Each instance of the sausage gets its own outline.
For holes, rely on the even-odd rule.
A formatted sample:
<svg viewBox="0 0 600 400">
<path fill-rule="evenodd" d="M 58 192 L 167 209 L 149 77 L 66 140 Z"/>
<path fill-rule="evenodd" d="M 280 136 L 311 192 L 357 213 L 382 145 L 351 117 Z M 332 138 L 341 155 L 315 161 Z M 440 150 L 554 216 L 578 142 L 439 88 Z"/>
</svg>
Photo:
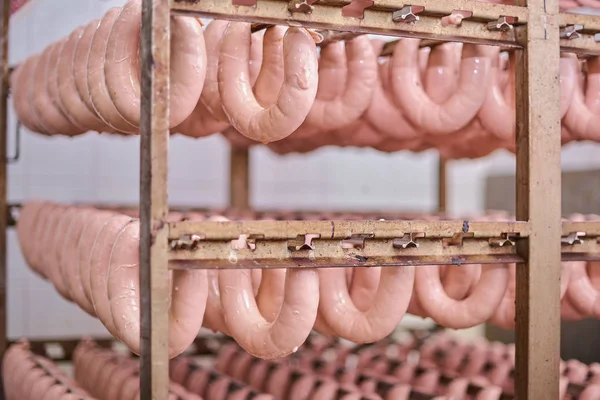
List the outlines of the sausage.
<svg viewBox="0 0 600 400">
<path fill-rule="evenodd" d="M 52 250 L 51 243 L 52 238 L 54 238 L 56 226 L 66 209 L 66 207 L 61 205 L 57 205 L 49 209 L 46 219 L 42 222 L 42 225 L 36 240 L 38 254 L 38 259 L 37 264 L 41 275 L 47 279 L 49 279 L 51 275 L 51 266 L 46 256 Z"/>
<path fill-rule="evenodd" d="M 568 287 L 566 291 L 566 300 L 574 309 L 578 313 L 586 317 L 598 318 L 595 316 L 600 316 L 600 291 L 591 279 L 588 270 L 593 270 L 598 267 L 595 262 L 569 262 L 570 273 Z M 583 216 L 579 215 L 574 215 L 569 219 L 573 221 L 580 221 L 584 220 Z"/>
<path fill-rule="evenodd" d="M 60 41 L 46 48 L 36 61 L 32 76 L 33 86 L 29 93 L 29 98 L 32 108 L 39 118 L 38 123 L 42 126 L 43 130 L 52 134 L 60 134 L 73 135 L 82 133 L 82 131 L 73 125 L 67 118 L 55 105 L 50 97 L 47 88 L 47 72 L 49 68 L 50 60 L 50 56 L 55 47 L 60 45 Z"/>
<path fill-rule="evenodd" d="M 93 125 L 90 125 L 90 129 L 96 130 L 99 132 L 116 132 L 113 128 L 108 126 L 101 118 L 96 111 L 90 97 L 90 89 L 88 83 L 88 74 L 87 65 L 89 56 L 91 52 L 91 46 L 94 35 L 100 24 L 100 20 L 94 20 L 84 28 L 81 37 L 77 43 L 72 64 L 75 86 L 80 98 L 94 117 L 89 120 Z"/>
<path fill-rule="evenodd" d="M 400 108 L 395 105 L 392 96 L 389 83 L 391 79 L 390 73 L 391 69 L 391 62 L 387 58 L 379 66 L 379 83 L 374 85 L 374 94 L 370 105 L 365 114 L 365 119 L 378 131 L 387 137 L 399 140 L 404 140 L 415 139 L 420 133 L 410 124 Z"/>
<path fill-rule="evenodd" d="M 109 264 L 116 245 L 116 241 L 121 231 L 128 225 L 133 224 L 133 220 L 129 217 L 121 214 L 116 214 L 107 221 L 97 236 L 90 257 L 90 264 L 87 277 L 82 275 L 82 279 L 89 281 L 90 296 L 92 305 L 96 316 L 100 319 L 110 333 L 119 339 L 119 333 L 113 321 L 123 319 L 123 315 L 112 315 L 108 295 L 107 285 L 109 269 Z M 128 268 L 128 265 L 123 265 L 122 268 Z M 134 290 L 128 286 L 127 290 Z"/>
<path fill-rule="evenodd" d="M 27 264 L 33 268 L 36 260 L 35 257 L 37 243 L 35 242 L 36 236 L 36 232 L 40 227 L 41 215 L 47 211 L 47 203 L 39 201 L 27 201 L 22 207 L 16 229 L 19 243 L 21 250 Z"/>
<path fill-rule="evenodd" d="M 90 216 L 83 229 L 78 245 L 77 255 L 79 270 L 79 280 L 81 287 L 75 286 L 74 295 L 77 300 L 79 305 L 91 315 L 96 316 L 92 302 L 90 282 L 89 278 L 90 274 L 90 265 L 92 252 L 95 244 L 95 240 L 103 228 L 115 214 L 109 211 L 95 210 Z"/>
<path fill-rule="evenodd" d="M 443 286 L 447 294 L 452 298 L 458 300 L 464 299 L 476 285 L 481 275 L 481 265 L 474 264 L 473 264 L 459 266 L 453 265 L 444 266 L 443 272 L 441 272 L 441 278 Z"/>
<path fill-rule="evenodd" d="M 455 93 L 446 101 L 442 104 L 436 104 L 424 91 L 420 82 L 418 62 L 418 52 L 420 40 L 408 38 L 400 41 L 394 49 L 392 73 L 392 86 L 394 97 L 398 105 L 406 112 L 406 116 L 413 125 L 431 135 L 443 135 L 458 131 L 466 126 L 476 115 L 484 101 L 491 77 L 491 64 L 489 57 L 482 57 L 479 47 L 467 44 L 463 45 L 463 54 L 460 67 L 460 76 Z"/>
<path fill-rule="evenodd" d="M 515 311 L 516 291 L 516 264 L 511 264 L 508 266 L 509 270 L 509 283 L 506 291 L 498 307 L 488 322 L 505 329 L 513 329 L 515 325 L 516 309 Z"/>
<path fill-rule="evenodd" d="M 81 134 L 87 132 L 86 127 L 79 124 L 76 119 L 71 115 L 73 111 L 66 108 L 61 101 L 58 88 L 59 59 L 68 40 L 68 36 L 56 43 L 51 49 L 48 60 L 48 64 L 46 68 L 45 79 L 46 89 L 50 100 L 54 106 L 66 119 L 70 124 L 75 134 Z"/>
<path fill-rule="evenodd" d="M 486 131 L 499 138 L 509 140 L 514 138 L 516 126 L 515 120 L 516 116 L 515 111 L 515 54 L 509 54 L 508 71 L 508 83 L 503 87 L 501 81 L 503 74 L 499 64 L 500 62 L 499 57 L 493 58 L 492 69 L 492 81 L 488 88 L 488 92 L 478 114 L 479 119 L 483 127 Z"/>
<path fill-rule="evenodd" d="M 502 393 L 502 388 L 490 386 L 485 388 L 476 395 L 475 399 L 478 400 L 500 400 Z"/>
<path fill-rule="evenodd" d="M 113 322 L 119 338 L 135 353 L 139 354 L 140 349 L 139 280 L 139 221 L 135 221 L 122 228 L 113 246 L 110 257 L 107 281 L 108 285 L 107 295 Z M 177 269 L 172 272 L 172 288 L 169 317 L 169 357 L 172 358 L 184 352 L 194 341 L 202 325 L 204 310 L 206 305 L 208 292 L 206 270 L 193 270 Z"/>
<path fill-rule="evenodd" d="M 580 70 L 578 62 L 570 57 L 560 56 L 560 114 L 561 120 L 566 114 L 571 104 L 574 93 L 578 85 L 577 81 Z"/>
<path fill-rule="evenodd" d="M 57 78 L 56 78 L 59 100 L 63 107 L 65 112 L 69 112 L 68 116 L 72 121 L 74 125 L 88 130 L 101 132 L 105 127 L 101 120 L 89 109 L 81 97 L 76 85 L 75 70 L 74 64 L 76 51 L 79 43 L 84 35 L 85 27 L 77 27 L 69 36 L 60 53 L 57 64 Z"/>
<path fill-rule="evenodd" d="M 319 310 L 328 326 L 339 336 L 356 343 L 366 343 L 380 340 L 391 333 L 396 327 L 406 312 L 410 301 L 415 274 L 414 267 L 394 267 L 392 268 L 384 268 L 381 273 L 380 281 L 374 301 L 368 311 L 362 311 L 356 308 L 348 292 L 348 286 L 344 277 L 345 271 L 341 269 L 331 268 L 319 270 L 321 300 L 319 304 Z"/>
<path fill-rule="evenodd" d="M 569 108 L 564 117 L 563 122 L 565 126 L 576 139 L 584 140 L 600 141 L 600 130 L 598 127 L 600 123 L 600 114 L 593 111 L 590 108 L 597 99 L 593 97 L 588 89 L 589 96 L 586 96 L 584 91 L 585 81 L 579 67 L 579 63 L 575 55 L 567 55 L 571 58 L 572 68 L 576 68 L 577 74 L 577 85 L 574 91 Z M 588 85 L 596 80 L 600 77 L 600 63 L 596 57 L 587 60 L 588 71 L 588 75 L 587 79 Z"/>
<path fill-rule="evenodd" d="M 107 11 L 94 33 L 91 41 L 91 45 L 87 62 L 87 82 L 89 99 L 94 111 L 103 122 L 117 132 L 129 134 L 137 133 L 137 128 L 126 120 L 119 112 L 115 106 L 108 91 L 106 83 L 106 76 L 104 67 L 106 62 L 106 51 L 109 40 L 109 35 L 120 12 L 121 7 L 113 7 Z"/>
<path fill-rule="evenodd" d="M 41 125 L 38 117 L 34 111 L 31 103 L 29 93 L 34 81 L 32 78 L 36 61 L 39 55 L 33 55 L 26 59 L 23 63 L 16 67 L 10 76 L 10 87 L 12 88 L 13 104 L 19 120 L 25 127 L 31 131 L 45 134 L 49 134 Z"/>
<path fill-rule="evenodd" d="M 85 208 L 78 208 L 70 225 L 69 230 L 64 239 L 60 264 L 60 271 L 61 277 L 68 291 L 69 297 L 90 315 L 94 316 L 93 306 L 87 303 L 83 289 L 78 262 L 79 262 L 79 256 L 78 251 L 82 234 L 90 215 L 95 211 Z"/>
<path fill-rule="evenodd" d="M 370 105 L 377 82 L 377 56 L 369 38 L 365 36 L 359 36 L 354 39 L 325 47 L 321 53 L 325 53 L 331 48 L 335 50 L 335 46 L 345 46 L 347 73 L 345 87 L 342 93 L 334 99 L 325 101 L 317 96 L 306 118 L 306 123 L 318 130 L 327 131 L 339 129 L 360 118 Z M 329 82 L 322 82 L 319 78 L 323 85 L 329 85 Z"/>
<path fill-rule="evenodd" d="M 284 52 L 285 78 L 276 103 L 268 108 L 261 107 L 252 92 L 248 74 L 248 65 L 250 49 L 250 23 L 230 22 L 223 37 L 219 59 L 219 91 L 224 109 L 233 127 L 243 135 L 266 144 L 266 143 L 287 137 L 300 126 L 309 112 L 316 95 L 318 81 L 316 49 L 312 37 L 305 29 L 289 28 L 284 38 Z"/>
<path fill-rule="evenodd" d="M 256 101 L 263 107 L 269 107 L 277 102 L 278 92 L 274 88 L 280 87 L 284 82 L 285 77 L 284 60 L 283 54 L 284 50 L 284 38 L 287 31 L 286 27 L 276 25 L 268 28 L 265 32 L 263 40 L 262 61 L 259 73 L 254 84 L 253 90 L 256 97 Z M 254 42 L 251 47 L 255 47 Z"/>
<path fill-rule="evenodd" d="M 43 399 L 44 396 L 49 390 L 56 382 L 56 380 L 53 376 L 45 375 L 47 376 L 42 376 L 36 379 L 36 381 L 32 385 L 31 393 L 29 399 Z"/>
<path fill-rule="evenodd" d="M 47 270 L 47 276 L 62 297 L 69 301 L 72 301 L 67 283 L 63 278 L 61 271 L 62 265 L 62 252 L 69 229 L 74 216 L 77 214 L 77 209 L 73 207 L 67 207 L 62 214 L 56 221 L 53 227 L 54 231 L 48 242 L 48 251 L 46 255 Z"/>
<path fill-rule="evenodd" d="M 141 73 L 139 62 L 142 0 L 128 0 L 119 13 L 110 32 L 106 49 L 106 57 L 104 67 L 108 92 L 117 111 L 129 124 L 136 127 L 140 126 L 141 98 Z M 207 68 L 206 51 L 201 23 L 197 18 L 176 16 L 171 19 L 170 100 L 169 126 L 174 127 L 183 122 L 192 112 L 198 102 L 204 83 Z"/>
<path fill-rule="evenodd" d="M 415 291 L 419 297 L 421 305 L 426 313 L 440 325 L 454 329 L 459 329 L 474 326 L 484 322 L 490 318 L 500 304 L 508 286 L 509 276 L 508 268 L 504 265 L 498 264 L 488 264 L 482 266 L 481 278 L 470 296 L 462 300 L 456 300 L 449 297 L 445 292 L 441 283 L 437 267 L 427 267 L 417 268 L 415 276 Z"/>
<path fill-rule="evenodd" d="M 262 277 L 256 297 L 256 302 L 259 310 L 264 319 L 268 322 L 273 322 L 277 317 L 285 297 L 284 287 L 285 289 L 286 269 L 267 269 L 262 272 Z"/>
<path fill-rule="evenodd" d="M 220 270 L 218 280 L 222 307 L 225 321 L 235 339 L 246 351 L 255 356 L 268 359 L 282 357 L 296 351 L 309 335 L 316 318 L 319 299 L 319 279 L 315 270 L 307 269 L 305 270 L 290 270 L 286 272 L 285 283 L 285 289 L 283 303 L 276 319 L 270 322 L 261 315 L 253 295 L 251 273 L 247 270 Z"/>
</svg>

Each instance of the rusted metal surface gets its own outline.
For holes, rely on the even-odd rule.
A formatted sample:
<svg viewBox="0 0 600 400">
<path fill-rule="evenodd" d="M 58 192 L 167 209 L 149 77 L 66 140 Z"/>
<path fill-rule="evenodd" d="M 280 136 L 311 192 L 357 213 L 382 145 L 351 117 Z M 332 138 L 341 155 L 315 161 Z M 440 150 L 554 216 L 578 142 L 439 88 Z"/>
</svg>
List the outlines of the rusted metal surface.
<svg viewBox="0 0 600 400">
<path fill-rule="evenodd" d="M 171 7 L 177 12 L 194 13 L 209 17 L 228 19 L 267 24 L 301 24 L 308 27 L 347 32 L 369 33 L 403 37 L 414 37 L 444 41 L 459 41 L 484 44 L 501 45 L 505 48 L 521 47 L 515 37 L 513 28 L 525 25 L 529 17 L 527 8 L 522 7 L 462 0 L 443 1 L 433 0 L 415 0 L 408 3 L 400 3 L 394 0 L 376 0 L 373 6 L 366 9 L 362 19 L 344 17 L 343 8 L 349 5 L 351 1 L 323 0 L 311 5 L 312 11 L 308 13 L 288 11 L 289 2 L 282 0 L 258 0 L 255 7 L 237 6 L 227 1 L 213 0 L 191 1 L 171 0 Z M 559 26 L 566 32 L 577 28 L 576 35 L 564 35 L 560 42 L 562 50 L 582 54 L 591 54 L 600 55 L 600 36 L 596 37 L 600 32 L 600 21 L 593 16 L 561 13 L 558 18 Z M 455 18 L 459 13 L 462 18 L 458 22 Z"/>
<path fill-rule="evenodd" d="M 168 212 L 167 179 L 168 159 L 170 83 L 170 14 L 168 0 L 143 0 L 142 8 L 141 55 L 141 150 L 140 201 L 140 248 L 141 342 L 140 399 L 145 400 L 167 400 L 168 394 L 169 373 L 168 342 L 169 300 L 170 291 L 167 254 L 167 239 L 168 227 L 165 222 Z"/>
<path fill-rule="evenodd" d="M 529 224 L 524 222 L 421 221 L 257 221 L 235 222 L 186 222 L 171 223 L 169 233 L 171 248 L 170 259 L 186 262 L 171 262 L 171 268 L 261 268 L 284 267 L 295 268 L 318 267 L 426 265 L 488 263 L 507 263 L 523 261 L 516 254 L 515 242 L 529 236 Z"/>
<path fill-rule="evenodd" d="M 475 238 L 496 238 L 507 232 L 516 232 L 522 237 L 530 236 L 529 224 L 525 222 L 433 221 L 257 221 L 235 222 L 219 222 L 209 221 L 197 222 L 186 221 L 169 223 L 169 239 L 177 240 L 186 235 L 202 235 L 208 240 L 236 240 L 242 235 L 250 235 L 268 240 L 283 240 L 296 239 L 298 235 L 309 234 L 318 234 L 323 239 L 349 239 L 355 234 L 370 234 L 379 239 L 391 239 L 402 238 L 405 234 L 413 232 L 424 232 L 427 238 L 444 238 L 449 239 L 460 233 L 472 232 Z"/>
<path fill-rule="evenodd" d="M 242 148 L 230 147 L 230 165 L 229 188 L 229 203 L 230 207 L 240 210 L 250 210 L 250 204 L 250 159 L 249 148 Z"/>
<path fill-rule="evenodd" d="M 232 5 L 231 1 L 205 0 L 195 2 L 172 0 L 171 7 L 175 12 L 190 13 L 211 18 L 217 18 L 268 24 L 276 23 L 293 25 L 300 24 L 307 27 L 351 32 L 381 34 L 402 37 L 417 37 L 425 39 L 451 40 L 485 44 L 500 44 L 508 46 L 517 46 L 513 31 L 494 31 L 487 28 L 489 22 L 496 21 L 503 15 L 518 17 L 518 23 L 524 23 L 527 19 L 527 11 L 519 7 L 473 2 L 465 0 L 450 0 L 446 1 L 426 0 L 414 1 L 415 5 L 424 6 L 426 11 L 419 15 L 419 20 L 413 23 L 393 22 L 392 13 L 402 9 L 402 3 L 395 1 L 376 1 L 374 6 L 366 10 L 362 19 L 343 17 L 342 7 L 348 5 L 350 1 L 332 1 L 322 0 L 312 5 L 315 9 L 309 14 L 298 12 L 290 13 L 287 1 L 277 0 L 258 0 L 255 7 Z M 441 26 L 440 20 L 443 16 L 451 14 L 453 10 L 467 10 L 473 12 L 473 18 L 466 18 L 459 27 L 453 26 Z"/>
<path fill-rule="evenodd" d="M 516 50 L 516 109 L 517 127 L 516 218 L 530 222 L 531 234 L 527 241 L 517 242 L 518 253 L 527 261 L 516 268 L 516 354 L 515 391 L 516 397 L 522 400 L 555 399 L 559 397 L 560 325 L 561 217 L 561 135 L 559 79 L 559 59 L 560 53 L 558 0 L 519 0 L 518 4 L 526 5 L 529 11 L 528 26 L 517 29 L 517 39 L 523 44 L 524 50 Z"/>
<path fill-rule="evenodd" d="M 427 265 L 508 263 L 523 262 L 522 258 L 516 254 L 516 247 L 492 247 L 484 240 L 465 240 L 462 246 L 446 246 L 443 239 L 423 239 L 417 241 L 418 246 L 405 249 L 394 247 L 394 240 L 386 240 L 368 239 L 363 248 L 344 248 L 342 240 L 313 240 L 314 250 L 289 251 L 288 241 L 262 241 L 257 239 L 254 245 L 241 249 L 233 249 L 231 242 L 215 241 L 200 241 L 194 246 L 194 250 L 181 249 L 171 253 L 172 262 L 170 264 L 173 269 L 215 268 L 219 269 L 242 268 L 288 268 L 363 267 L 417 265 Z"/>
</svg>

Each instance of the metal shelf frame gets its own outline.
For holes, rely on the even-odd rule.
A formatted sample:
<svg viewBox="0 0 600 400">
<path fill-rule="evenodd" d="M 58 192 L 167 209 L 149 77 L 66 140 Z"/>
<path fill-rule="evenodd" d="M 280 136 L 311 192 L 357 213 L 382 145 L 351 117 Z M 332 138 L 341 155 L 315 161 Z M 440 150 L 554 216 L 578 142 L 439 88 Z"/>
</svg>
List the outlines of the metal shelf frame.
<svg viewBox="0 0 600 400">
<path fill-rule="evenodd" d="M 600 232 L 599 223 L 561 223 L 560 206 L 560 176 L 559 57 L 560 50 L 600 56 L 600 18 L 559 13 L 558 0 L 517 0 L 516 6 L 481 3 L 465 0 L 412 0 L 409 4 L 396 0 L 143 0 L 141 43 L 142 94 L 140 199 L 141 367 L 141 399 L 166 400 L 168 383 L 168 326 L 169 268 L 177 268 L 178 260 L 201 260 L 203 268 L 224 267 L 223 254 L 235 249 L 236 259 L 226 259 L 228 268 L 269 268 L 276 261 L 292 268 L 375 264 L 410 265 L 445 263 L 517 262 L 516 395 L 520 400 L 542 400 L 559 398 L 560 278 L 561 246 L 568 246 L 562 257 L 566 259 L 584 259 L 600 253 L 597 242 Z M 313 221 L 168 223 L 168 160 L 170 85 L 170 18 L 174 13 L 260 23 L 281 24 L 342 31 L 496 45 L 514 49 L 516 55 L 517 119 L 517 222 L 387 221 Z M 8 219 L 6 196 L 6 163 L 0 163 L 0 354 L 6 349 L 6 230 Z M 230 162 L 230 198 L 234 208 L 249 209 L 249 151 L 233 149 Z M 8 29 L 10 0 L 3 0 L 1 22 L 2 80 L 0 84 L 0 153 L 6 157 L 8 79 Z M 441 19 L 457 12 L 469 16 L 457 25 L 442 24 Z M 440 209 L 445 208 L 446 179 L 440 179 L 439 191 Z M 445 164 L 442 160 L 439 177 L 445 176 Z M 308 263 L 310 252 L 318 255 L 313 263 Z M 584 235 L 595 240 L 581 241 Z"/>
</svg>

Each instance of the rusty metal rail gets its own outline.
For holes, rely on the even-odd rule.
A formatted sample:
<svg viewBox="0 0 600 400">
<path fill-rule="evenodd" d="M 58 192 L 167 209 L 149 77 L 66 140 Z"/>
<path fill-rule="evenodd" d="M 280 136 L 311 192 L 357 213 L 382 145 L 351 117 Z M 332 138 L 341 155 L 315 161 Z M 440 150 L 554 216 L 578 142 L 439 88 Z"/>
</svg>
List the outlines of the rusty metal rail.
<svg viewBox="0 0 600 400">
<path fill-rule="evenodd" d="M 528 22 L 528 9 L 523 7 L 463 0 L 412 0 L 408 3 L 395 0 L 374 0 L 371 6 L 361 9 L 351 5 L 351 0 L 290 1 L 284 0 L 170 0 L 172 12 L 208 17 L 267 24 L 301 25 L 310 28 L 327 29 L 336 31 L 431 39 L 442 41 L 457 41 L 502 46 L 506 48 L 521 48 L 522 44 L 515 33 Z M 563 51 L 583 54 L 600 55 L 600 21 L 592 16 L 562 13 L 558 16 L 561 33 L 560 45 Z"/>
</svg>

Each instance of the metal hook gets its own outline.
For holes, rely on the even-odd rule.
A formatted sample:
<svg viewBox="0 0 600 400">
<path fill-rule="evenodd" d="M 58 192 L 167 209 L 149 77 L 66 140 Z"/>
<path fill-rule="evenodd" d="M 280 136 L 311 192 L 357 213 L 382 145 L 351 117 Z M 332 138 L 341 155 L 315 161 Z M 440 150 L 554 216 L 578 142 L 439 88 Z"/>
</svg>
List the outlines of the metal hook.
<svg viewBox="0 0 600 400">
<path fill-rule="evenodd" d="M 21 134 L 22 124 L 20 120 L 17 120 L 17 122 L 15 134 L 15 151 L 13 156 L 7 156 L 7 162 L 8 164 L 12 164 L 18 161 L 20 157 L 21 151 Z"/>
<path fill-rule="evenodd" d="M 392 17 L 393 22 L 397 22 L 410 23 L 415 22 L 419 20 L 419 16 L 417 15 L 424 11 L 425 7 L 421 6 L 417 6 L 407 5 L 401 9 L 393 12 Z"/>
<path fill-rule="evenodd" d="M 518 19 L 514 17 L 505 16 L 501 16 L 497 21 L 492 21 L 487 24 L 487 29 L 491 31 L 500 31 L 505 32 L 513 29 L 513 25 Z"/>
<path fill-rule="evenodd" d="M 581 37 L 581 35 L 579 31 L 583 30 L 584 26 L 585 25 L 577 24 L 575 25 L 568 25 L 563 28 L 560 29 L 560 38 L 563 39 L 569 39 L 567 40 L 577 39 Z"/>
</svg>

